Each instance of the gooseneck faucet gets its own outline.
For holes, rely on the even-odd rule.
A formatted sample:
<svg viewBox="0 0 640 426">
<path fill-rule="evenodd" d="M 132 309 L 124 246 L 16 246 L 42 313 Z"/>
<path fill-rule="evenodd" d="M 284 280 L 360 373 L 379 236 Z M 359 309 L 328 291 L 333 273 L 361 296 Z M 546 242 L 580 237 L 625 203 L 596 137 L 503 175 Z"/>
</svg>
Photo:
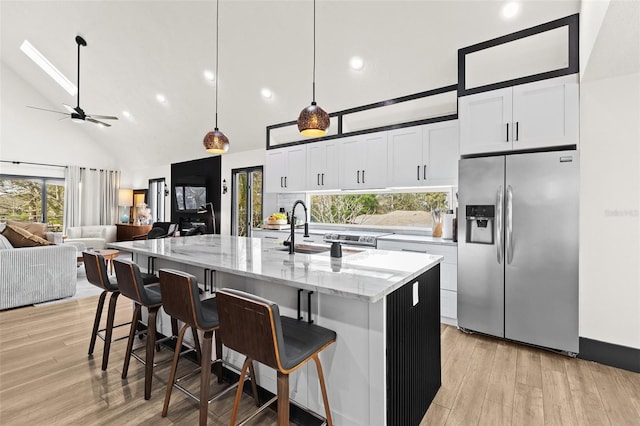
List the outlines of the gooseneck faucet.
<svg viewBox="0 0 640 426">
<path fill-rule="evenodd" d="M 301 204 L 304 210 L 305 217 L 304 228 L 304 237 L 309 237 L 308 224 L 308 219 L 307 221 L 308 213 L 307 208 L 305 204 L 302 200 L 298 200 L 294 202 L 291 212 L 291 225 L 290 229 L 291 231 L 289 247 L 289 254 L 294 254 L 295 250 L 295 225 L 296 221 L 295 214 L 295 210 L 298 205 Z"/>
</svg>

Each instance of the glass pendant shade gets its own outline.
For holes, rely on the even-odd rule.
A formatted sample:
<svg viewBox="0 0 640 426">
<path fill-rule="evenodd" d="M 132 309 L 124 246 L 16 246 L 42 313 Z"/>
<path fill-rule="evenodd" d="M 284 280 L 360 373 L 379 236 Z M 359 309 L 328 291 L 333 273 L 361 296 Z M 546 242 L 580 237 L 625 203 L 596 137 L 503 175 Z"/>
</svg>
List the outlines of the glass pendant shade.
<svg viewBox="0 0 640 426">
<path fill-rule="evenodd" d="M 329 114 L 316 104 L 316 102 L 312 102 L 311 105 L 302 110 L 297 120 L 297 125 L 301 134 L 308 137 L 318 137 L 326 135 L 326 130 L 330 125 L 330 121 Z"/>
<path fill-rule="evenodd" d="M 216 127 L 213 131 L 207 133 L 204 138 L 203 143 L 204 147 L 209 153 L 216 154 L 222 154 L 228 151 L 229 147 L 229 141 L 227 137 Z"/>
</svg>

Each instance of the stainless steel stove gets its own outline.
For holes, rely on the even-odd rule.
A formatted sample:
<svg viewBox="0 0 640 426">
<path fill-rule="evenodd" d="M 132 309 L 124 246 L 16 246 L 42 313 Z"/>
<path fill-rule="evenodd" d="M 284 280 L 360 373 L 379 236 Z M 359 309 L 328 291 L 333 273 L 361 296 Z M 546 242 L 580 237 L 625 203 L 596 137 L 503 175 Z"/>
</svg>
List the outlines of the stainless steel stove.
<svg viewBox="0 0 640 426">
<path fill-rule="evenodd" d="M 323 238 L 325 242 L 339 242 L 346 245 L 352 245 L 377 248 L 377 238 L 391 234 L 388 232 L 360 231 L 337 231 L 325 234 Z"/>
</svg>

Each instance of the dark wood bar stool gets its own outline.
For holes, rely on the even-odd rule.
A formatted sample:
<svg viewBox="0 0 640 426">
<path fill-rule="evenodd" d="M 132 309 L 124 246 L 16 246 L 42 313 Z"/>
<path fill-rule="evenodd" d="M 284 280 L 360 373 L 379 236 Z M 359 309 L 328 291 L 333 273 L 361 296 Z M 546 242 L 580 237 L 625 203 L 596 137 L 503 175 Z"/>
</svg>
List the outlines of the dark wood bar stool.
<svg viewBox="0 0 640 426">
<path fill-rule="evenodd" d="M 203 332 L 203 337 L 200 372 L 200 392 L 199 397 L 191 393 L 177 382 L 181 379 L 176 379 L 176 372 L 180 355 L 176 350 L 174 356 L 162 412 L 162 416 L 166 417 L 173 387 L 175 387 L 193 399 L 199 402 L 199 424 L 203 426 L 207 424 L 208 412 L 208 404 L 234 388 L 237 384 L 231 385 L 209 399 L 209 384 L 211 373 L 212 342 L 214 334 L 219 327 L 216 297 L 200 301 L 196 276 L 181 271 L 166 269 L 161 269 L 159 272 L 162 301 L 165 312 L 169 315 L 185 323 L 178 334 L 177 347 L 181 345 L 187 327 L 194 327 Z M 216 335 L 216 358 L 218 382 L 222 384 L 222 344 L 220 338 Z M 253 368 L 249 367 L 255 403 L 259 404 Z M 246 377 L 247 367 L 240 376 L 240 380 L 243 384 Z"/>
<path fill-rule="evenodd" d="M 116 277 L 109 277 L 105 260 L 103 256 L 98 253 L 89 251 L 83 252 L 83 262 L 85 267 L 87 279 L 90 283 L 102 289 L 103 291 L 99 298 L 95 316 L 88 354 L 92 355 L 95 347 L 96 337 L 100 337 L 104 342 L 102 365 L 102 371 L 107 369 L 113 329 L 122 326 L 128 325 L 129 323 L 121 324 L 114 326 L 115 311 L 118 297 L 120 294 Z M 106 327 L 103 329 L 99 329 L 100 322 L 105 300 L 108 293 L 111 293 L 109 304 Z M 145 283 L 157 282 L 158 278 L 150 274 L 143 274 L 142 276 Z"/>
<path fill-rule="evenodd" d="M 135 306 L 130 329 L 122 374 L 122 380 L 127 377 L 131 356 L 145 365 L 145 387 L 144 396 L 145 400 L 150 399 L 154 364 L 155 349 L 161 341 L 157 339 L 156 327 L 157 313 L 162 305 L 159 285 L 148 285 L 144 283 L 144 278 L 137 265 L 129 260 L 115 259 L 114 263 L 119 289 L 122 294 L 133 301 Z M 146 307 L 148 311 L 146 353 L 144 360 L 133 351 L 133 346 L 139 322 L 141 322 L 141 307 Z M 177 321 L 172 318 L 172 329 L 173 335 L 177 335 Z M 194 330 L 194 336 L 197 347 L 197 334 Z M 172 338 L 170 336 L 161 340 L 166 340 Z M 178 352 L 181 347 L 175 347 Z"/>
<path fill-rule="evenodd" d="M 315 361 L 323 399 L 327 424 L 331 426 L 332 421 L 322 368 L 318 353 L 336 341 L 336 332 L 317 325 L 287 317 L 280 317 L 278 305 L 270 301 L 248 293 L 231 289 L 222 289 L 217 292 L 220 333 L 225 346 L 247 356 L 240 375 L 245 374 L 247 368 L 254 360 L 277 370 L 277 395 L 262 406 L 248 418 L 243 420 L 243 424 L 277 399 L 278 422 L 280 426 L 289 425 L 289 375 L 312 359 Z M 237 391 L 230 422 L 234 426 L 242 391 L 242 384 Z"/>
</svg>

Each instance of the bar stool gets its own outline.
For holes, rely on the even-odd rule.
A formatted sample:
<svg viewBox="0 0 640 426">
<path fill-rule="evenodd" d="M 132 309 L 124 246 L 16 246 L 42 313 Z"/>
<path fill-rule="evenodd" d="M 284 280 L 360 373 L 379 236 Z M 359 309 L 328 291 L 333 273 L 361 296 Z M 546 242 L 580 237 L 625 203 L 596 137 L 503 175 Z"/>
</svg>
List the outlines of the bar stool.
<svg viewBox="0 0 640 426">
<path fill-rule="evenodd" d="M 194 327 L 203 332 L 203 342 L 201 350 L 200 385 L 200 393 L 199 397 L 191 393 L 178 383 L 180 379 L 176 379 L 176 372 L 180 355 L 176 350 L 174 356 L 162 412 L 162 416 L 166 417 L 173 387 L 175 387 L 193 399 L 199 402 L 199 424 L 203 426 L 207 424 L 208 412 L 208 404 L 234 388 L 237 384 L 228 387 L 209 399 L 209 382 L 211 374 L 211 366 L 212 344 L 213 335 L 219 327 L 216 298 L 200 300 L 196 276 L 180 271 L 167 269 L 161 269 L 159 272 L 162 300 L 165 312 L 175 318 L 185 323 L 178 334 L 177 347 L 181 345 L 187 327 Z M 216 357 L 218 382 L 222 384 L 222 345 L 218 336 L 216 336 Z M 253 395 L 257 406 L 259 404 L 253 368 L 251 365 L 249 369 L 252 383 Z M 244 384 L 247 369 L 239 376 Z"/>
<path fill-rule="evenodd" d="M 135 303 L 135 307 L 132 319 L 121 379 L 127 378 L 130 361 L 132 356 L 145 365 L 145 386 L 144 397 L 147 401 L 151 395 L 155 348 L 159 349 L 159 342 L 171 339 L 172 335 L 161 340 L 157 340 L 156 330 L 157 322 L 157 313 L 162 305 L 159 285 L 145 285 L 143 276 L 136 264 L 128 260 L 114 259 L 115 270 L 120 292 Z M 144 305 L 148 311 L 146 353 L 144 360 L 132 350 L 138 324 L 141 320 L 141 309 Z M 177 335 L 177 321 L 172 317 L 172 334 Z M 197 346 L 197 334 L 194 329 L 194 338 Z M 179 351 L 181 347 L 177 346 L 175 350 Z"/>
<path fill-rule="evenodd" d="M 115 311 L 118 297 L 120 293 L 118 288 L 117 279 L 108 276 L 106 264 L 104 257 L 98 253 L 87 251 L 82 252 L 86 273 L 87 281 L 103 290 L 99 298 L 95 316 L 88 354 L 92 355 L 95 347 L 96 337 L 99 337 L 105 342 L 103 350 L 102 367 L 103 372 L 107 369 L 113 329 L 119 327 L 130 324 L 126 323 L 114 326 Z M 105 300 L 108 293 L 111 293 L 108 310 L 107 323 L 105 329 L 99 329 L 100 322 Z M 142 274 L 143 282 L 148 283 L 157 282 L 158 278 L 150 274 Z"/>
<path fill-rule="evenodd" d="M 240 375 L 245 374 L 247 367 L 254 360 L 277 370 L 277 395 L 241 423 L 243 424 L 277 399 L 278 425 L 289 425 L 289 375 L 311 359 L 315 361 L 323 399 L 327 424 L 331 426 L 332 421 L 323 373 L 318 354 L 336 340 L 336 333 L 323 327 L 291 318 L 280 316 L 278 305 L 273 302 L 245 292 L 231 289 L 222 289 L 217 292 L 220 334 L 225 346 L 247 356 Z M 242 391 L 242 384 L 237 391 L 230 422 L 234 426 Z"/>
</svg>

